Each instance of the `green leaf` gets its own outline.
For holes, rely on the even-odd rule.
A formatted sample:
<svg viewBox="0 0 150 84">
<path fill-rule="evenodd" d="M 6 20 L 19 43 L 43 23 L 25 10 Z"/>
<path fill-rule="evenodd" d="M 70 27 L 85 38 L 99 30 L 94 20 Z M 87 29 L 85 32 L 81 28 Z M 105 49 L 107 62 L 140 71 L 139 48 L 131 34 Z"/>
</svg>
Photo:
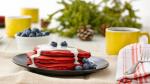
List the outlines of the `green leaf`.
<svg viewBox="0 0 150 84">
<path fill-rule="evenodd" d="M 77 31 L 80 27 L 81 26 L 91 25 L 93 30 L 98 33 L 100 32 L 100 29 L 99 29 L 102 24 L 107 24 L 115 27 L 116 26 L 134 27 L 138 28 L 142 27 L 142 24 L 137 21 L 140 18 L 136 15 L 136 11 L 133 8 L 131 3 L 126 1 L 123 3 L 117 0 L 101 0 L 100 3 L 100 4 L 98 4 L 91 2 L 86 2 L 86 0 L 69 0 L 69 2 L 66 2 L 66 0 L 62 0 L 58 3 L 61 5 L 63 5 L 64 8 L 53 13 L 48 16 L 50 21 L 54 18 L 52 17 L 58 13 L 59 13 L 63 14 L 59 16 L 56 20 L 60 23 L 59 25 L 61 29 L 57 28 L 50 30 L 51 32 L 58 33 L 62 36 L 71 37 L 72 37 L 76 36 L 77 32 Z M 129 14 L 123 16 L 123 13 L 128 10 Z M 103 7 L 99 6 L 101 5 L 101 3 L 105 3 Z M 111 6 L 107 5 L 110 3 L 113 5 Z M 101 8 L 101 10 L 98 9 Z"/>
</svg>

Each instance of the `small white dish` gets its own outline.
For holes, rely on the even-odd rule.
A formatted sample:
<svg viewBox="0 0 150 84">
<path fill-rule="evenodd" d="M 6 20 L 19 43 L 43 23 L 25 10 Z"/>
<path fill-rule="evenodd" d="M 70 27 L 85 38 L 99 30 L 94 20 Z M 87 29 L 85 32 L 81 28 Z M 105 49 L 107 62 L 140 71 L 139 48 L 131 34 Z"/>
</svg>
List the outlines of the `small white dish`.
<svg viewBox="0 0 150 84">
<path fill-rule="evenodd" d="M 50 42 L 50 38 L 48 34 L 48 36 L 34 37 L 23 37 L 15 35 L 15 37 L 18 49 L 25 50 L 32 50 L 38 45 L 44 44 L 48 44 Z"/>
</svg>

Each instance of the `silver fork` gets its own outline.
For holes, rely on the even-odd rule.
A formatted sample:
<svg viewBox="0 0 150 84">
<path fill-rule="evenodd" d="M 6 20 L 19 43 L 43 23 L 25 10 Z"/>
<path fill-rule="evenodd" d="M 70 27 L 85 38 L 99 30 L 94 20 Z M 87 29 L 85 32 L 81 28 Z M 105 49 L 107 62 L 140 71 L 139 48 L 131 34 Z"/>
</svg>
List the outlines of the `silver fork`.
<svg viewBox="0 0 150 84">
<path fill-rule="evenodd" d="M 143 48 L 143 52 L 141 52 L 140 56 L 140 60 L 135 64 L 128 69 L 125 73 L 125 75 L 127 75 L 132 74 L 136 72 L 136 67 L 137 69 L 138 64 L 146 62 L 150 62 L 150 55 L 149 57 L 150 53 L 149 49 L 145 49 L 145 51 Z M 147 53 L 148 53 L 148 54 L 147 55 Z"/>
</svg>

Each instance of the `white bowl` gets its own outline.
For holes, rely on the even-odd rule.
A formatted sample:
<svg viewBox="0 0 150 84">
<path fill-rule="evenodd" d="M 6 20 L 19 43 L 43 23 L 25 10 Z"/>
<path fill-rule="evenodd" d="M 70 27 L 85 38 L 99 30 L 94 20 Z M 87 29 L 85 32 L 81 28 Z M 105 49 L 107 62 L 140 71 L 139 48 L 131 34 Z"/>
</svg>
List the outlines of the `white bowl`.
<svg viewBox="0 0 150 84">
<path fill-rule="evenodd" d="M 25 50 L 30 50 L 34 49 L 37 45 L 46 44 L 48 44 L 50 42 L 50 38 L 48 34 L 48 36 L 34 37 L 23 37 L 15 35 L 15 37 L 17 44 L 18 49 Z"/>
</svg>

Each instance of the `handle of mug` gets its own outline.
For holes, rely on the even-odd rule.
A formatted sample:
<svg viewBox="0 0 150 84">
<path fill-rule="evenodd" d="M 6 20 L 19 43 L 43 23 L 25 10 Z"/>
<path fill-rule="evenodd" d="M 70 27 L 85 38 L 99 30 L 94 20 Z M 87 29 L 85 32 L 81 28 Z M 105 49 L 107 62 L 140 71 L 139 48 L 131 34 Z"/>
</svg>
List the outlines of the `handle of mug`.
<svg viewBox="0 0 150 84">
<path fill-rule="evenodd" d="M 148 32 L 141 32 L 140 35 L 140 42 L 145 43 L 150 43 L 150 36 Z M 143 39 L 141 39 L 142 36 L 146 36 L 146 42 L 143 42 Z M 144 39 L 145 39 L 145 38 L 144 37 Z"/>
</svg>

